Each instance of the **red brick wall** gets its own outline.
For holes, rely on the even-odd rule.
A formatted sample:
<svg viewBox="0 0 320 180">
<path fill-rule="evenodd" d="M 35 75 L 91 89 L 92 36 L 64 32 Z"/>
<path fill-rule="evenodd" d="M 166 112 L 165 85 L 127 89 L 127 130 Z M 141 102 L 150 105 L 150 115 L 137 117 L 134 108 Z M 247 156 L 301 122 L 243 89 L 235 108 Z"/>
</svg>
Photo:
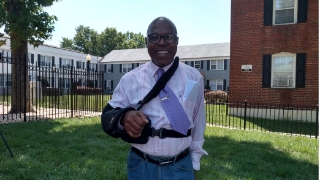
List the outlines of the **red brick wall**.
<svg viewBox="0 0 320 180">
<path fill-rule="evenodd" d="M 319 31 L 318 16 L 318 0 L 308 0 L 308 16 L 307 23 L 302 23 L 286 25 L 268 26 L 264 26 L 264 0 L 231 0 L 231 27 L 230 72 L 229 101 L 243 101 L 252 102 L 289 104 L 301 106 L 309 105 L 314 106 L 318 105 L 319 89 L 319 75 L 318 70 L 319 60 L 318 35 Z M 271 88 L 262 88 L 262 57 L 266 54 L 274 54 L 279 52 L 302 53 L 306 53 L 306 73 L 305 88 L 283 88 L 279 89 Z M 252 72 L 241 72 L 241 65 L 247 65 L 252 64 Z"/>
</svg>

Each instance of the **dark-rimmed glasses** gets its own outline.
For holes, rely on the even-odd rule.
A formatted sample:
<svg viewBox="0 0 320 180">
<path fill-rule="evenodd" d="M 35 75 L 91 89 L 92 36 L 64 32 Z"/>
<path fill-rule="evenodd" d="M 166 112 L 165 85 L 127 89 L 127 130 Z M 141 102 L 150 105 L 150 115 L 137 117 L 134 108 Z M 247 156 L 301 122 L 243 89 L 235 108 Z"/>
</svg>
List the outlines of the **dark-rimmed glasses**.
<svg viewBox="0 0 320 180">
<path fill-rule="evenodd" d="M 163 38 L 165 42 L 171 44 L 175 42 L 177 38 L 177 36 L 173 34 L 157 35 L 159 34 L 150 34 L 148 35 L 147 36 L 147 37 L 150 43 L 156 44 L 157 43 L 162 39 L 160 38 Z"/>
</svg>

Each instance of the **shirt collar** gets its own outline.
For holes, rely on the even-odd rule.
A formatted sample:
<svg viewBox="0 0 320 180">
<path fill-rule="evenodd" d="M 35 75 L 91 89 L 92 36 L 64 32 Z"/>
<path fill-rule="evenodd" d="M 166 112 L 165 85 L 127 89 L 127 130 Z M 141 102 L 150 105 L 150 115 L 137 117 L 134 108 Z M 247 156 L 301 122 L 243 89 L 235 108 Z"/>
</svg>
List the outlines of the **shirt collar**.
<svg viewBox="0 0 320 180">
<path fill-rule="evenodd" d="M 154 74 L 157 74 L 157 70 L 161 67 L 159 67 L 153 63 L 151 59 L 150 60 L 149 67 L 150 67 L 149 69 L 150 73 L 153 77 L 158 76 Z M 164 69 L 164 73 L 165 72 L 173 65 L 174 59 L 170 64 L 164 67 L 161 68 Z"/>
</svg>

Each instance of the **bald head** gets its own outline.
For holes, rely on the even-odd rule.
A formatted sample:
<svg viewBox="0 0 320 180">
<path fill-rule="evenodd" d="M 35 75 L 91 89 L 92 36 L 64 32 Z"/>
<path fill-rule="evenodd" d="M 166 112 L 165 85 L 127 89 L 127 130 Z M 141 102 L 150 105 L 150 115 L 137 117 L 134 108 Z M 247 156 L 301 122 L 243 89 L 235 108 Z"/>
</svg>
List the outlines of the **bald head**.
<svg viewBox="0 0 320 180">
<path fill-rule="evenodd" d="M 177 31 L 176 27 L 173 22 L 169 19 L 165 17 L 159 17 L 155 19 L 150 23 L 149 27 L 148 25 L 147 35 L 150 34 L 151 34 L 151 30 L 154 24 L 159 21 L 166 21 L 170 23 L 173 28 L 175 34 L 177 35 Z"/>
</svg>

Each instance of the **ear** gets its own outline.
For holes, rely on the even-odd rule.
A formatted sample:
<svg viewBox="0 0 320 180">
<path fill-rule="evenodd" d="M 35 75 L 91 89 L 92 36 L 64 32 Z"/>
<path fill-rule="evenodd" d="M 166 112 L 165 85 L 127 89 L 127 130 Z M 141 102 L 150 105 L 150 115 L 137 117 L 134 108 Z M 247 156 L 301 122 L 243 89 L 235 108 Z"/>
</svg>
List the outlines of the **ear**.
<svg viewBox="0 0 320 180">
<path fill-rule="evenodd" d="M 176 43 L 178 46 L 179 38 L 179 37 L 177 37 Z"/>
</svg>

